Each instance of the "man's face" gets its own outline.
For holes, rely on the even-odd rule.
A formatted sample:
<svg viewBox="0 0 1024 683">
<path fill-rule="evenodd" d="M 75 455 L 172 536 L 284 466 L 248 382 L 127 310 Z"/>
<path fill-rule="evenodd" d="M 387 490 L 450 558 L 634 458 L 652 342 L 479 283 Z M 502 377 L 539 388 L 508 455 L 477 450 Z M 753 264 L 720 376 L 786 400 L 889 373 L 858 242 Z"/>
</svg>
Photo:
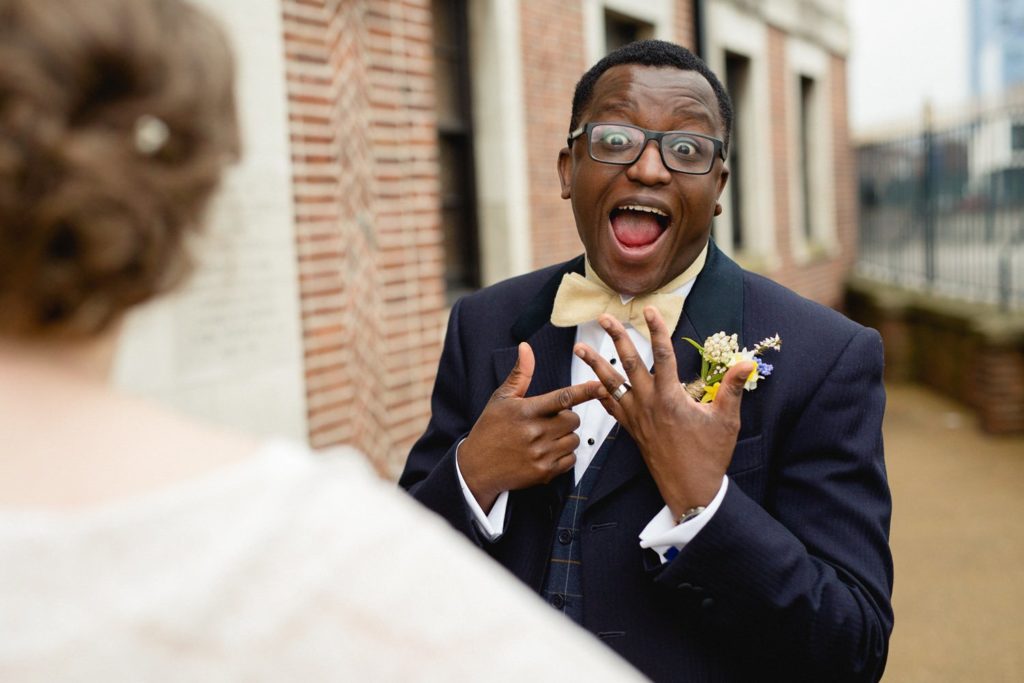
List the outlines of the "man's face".
<svg viewBox="0 0 1024 683">
<path fill-rule="evenodd" d="M 628 166 L 600 163 L 590 158 L 585 135 L 560 152 L 558 163 L 563 198 L 571 199 L 577 227 L 591 265 L 604 282 L 620 293 L 634 295 L 651 292 L 680 274 L 697 257 L 709 237 L 712 217 L 722 211 L 718 201 L 729 173 L 722 159 L 718 157 L 707 175 L 690 175 L 668 170 L 663 163 L 656 143 L 649 140 L 637 162 Z M 697 72 L 668 67 L 650 67 L 639 65 L 618 65 L 607 70 L 596 82 L 590 104 L 582 113 L 579 126 L 589 122 L 624 123 L 656 131 L 684 130 L 723 139 L 724 132 L 718 113 L 718 101 L 708 81 Z"/>
</svg>

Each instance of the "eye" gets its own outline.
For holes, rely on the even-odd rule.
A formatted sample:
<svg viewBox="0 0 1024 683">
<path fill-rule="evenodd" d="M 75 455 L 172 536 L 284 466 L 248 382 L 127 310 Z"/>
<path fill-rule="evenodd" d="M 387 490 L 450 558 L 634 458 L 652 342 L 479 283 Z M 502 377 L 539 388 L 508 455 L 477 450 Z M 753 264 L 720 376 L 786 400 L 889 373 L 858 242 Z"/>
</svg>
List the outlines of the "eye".
<svg viewBox="0 0 1024 683">
<path fill-rule="evenodd" d="M 701 151 L 699 144 L 694 140 L 687 138 L 676 138 L 671 141 L 670 148 L 671 152 L 677 156 L 683 157 L 699 155 Z"/>
<path fill-rule="evenodd" d="M 601 134 L 600 142 L 604 145 L 611 147 L 617 147 L 626 146 L 632 144 L 632 141 L 630 137 L 627 133 L 620 130 L 611 130 Z"/>
</svg>

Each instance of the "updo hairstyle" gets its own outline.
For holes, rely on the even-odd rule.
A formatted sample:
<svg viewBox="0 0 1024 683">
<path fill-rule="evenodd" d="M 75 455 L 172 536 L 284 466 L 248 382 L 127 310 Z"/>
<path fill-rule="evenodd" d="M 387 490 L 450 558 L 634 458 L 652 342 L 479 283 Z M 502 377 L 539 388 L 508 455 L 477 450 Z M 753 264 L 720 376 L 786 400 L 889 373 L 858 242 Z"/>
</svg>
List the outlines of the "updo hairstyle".
<svg viewBox="0 0 1024 683">
<path fill-rule="evenodd" d="M 238 139 L 233 91 L 233 61 L 225 36 L 210 18 L 182 0 L 0 0 L 0 336 L 87 338 L 105 330 L 129 308 L 175 286 L 188 271 L 187 236 L 200 225 L 205 208 L 226 166 L 238 156 Z"/>
</svg>

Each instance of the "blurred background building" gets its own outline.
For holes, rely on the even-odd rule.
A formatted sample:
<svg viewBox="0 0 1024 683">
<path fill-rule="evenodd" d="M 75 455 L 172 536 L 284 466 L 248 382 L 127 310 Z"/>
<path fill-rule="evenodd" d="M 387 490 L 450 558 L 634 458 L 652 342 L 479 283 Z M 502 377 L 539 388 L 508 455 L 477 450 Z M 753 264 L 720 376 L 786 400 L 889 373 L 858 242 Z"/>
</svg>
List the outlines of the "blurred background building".
<svg viewBox="0 0 1024 683">
<path fill-rule="evenodd" d="M 1017 0 L 970 0 L 970 79 L 973 96 L 998 95 L 1015 86 L 1024 84 L 1024 4 Z"/>
<path fill-rule="evenodd" d="M 376 457 L 383 469 L 394 472 L 424 427 L 448 308 L 457 296 L 502 279 L 572 257 L 581 251 L 569 203 L 560 199 L 555 159 L 566 138 L 574 84 L 586 69 L 608 51 L 637 38 L 659 38 L 682 43 L 702 55 L 729 88 L 737 112 L 724 212 L 713 227 L 716 241 L 739 262 L 830 306 L 842 305 L 844 281 L 857 256 L 856 183 L 847 117 L 846 57 L 849 43 L 844 0 L 289 0 L 201 0 L 229 27 L 238 53 L 247 155 L 222 192 L 209 238 L 198 248 L 202 264 L 194 283 L 177 298 L 152 307 L 133 322 L 117 370 L 121 384 L 208 417 L 262 433 L 285 433 L 318 446 L 351 442 Z"/>
<path fill-rule="evenodd" d="M 1024 0 L 964 0 L 964 52 L 954 57 L 969 66 L 964 99 L 935 108 L 926 99 L 918 116 L 860 132 L 855 139 L 859 177 L 860 244 L 848 313 L 880 329 L 886 344 L 888 377 L 922 382 L 977 410 L 982 428 L 994 433 L 1024 433 Z M 949 45 L 932 46 L 949 54 Z M 951 76 L 949 90 L 959 88 Z"/>
</svg>

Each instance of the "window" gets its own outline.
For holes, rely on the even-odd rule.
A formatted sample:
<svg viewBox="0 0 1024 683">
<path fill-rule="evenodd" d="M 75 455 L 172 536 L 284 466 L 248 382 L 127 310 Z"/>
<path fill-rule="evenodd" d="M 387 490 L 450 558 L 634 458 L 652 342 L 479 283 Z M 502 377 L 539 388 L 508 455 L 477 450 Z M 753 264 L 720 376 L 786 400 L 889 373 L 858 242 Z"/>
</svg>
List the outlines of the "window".
<svg viewBox="0 0 1024 683">
<path fill-rule="evenodd" d="M 803 75 L 799 76 L 799 119 L 798 126 L 800 175 L 799 179 L 802 201 L 803 235 L 808 242 L 812 242 L 815 236 L 814 225 L 813 199 L 814 187 L 812 146 L 814 137 L 814 125 L 815 83 L 812 78 Z"/>
<path fill-rule="evenodd" d="M 744 199 L 747 189 L 743 186 L 745 157 L 743 136 L 746 126 L 749 107 L 748 94 L 750 71 L 750 58 L 727 51 L 725 58 L 725 86 L 732 102 L 734 114 L 734 124 L 728 154 L 730 176 L 728 185 L 730 202 L 729 215 L 732 248 L 739 253 L 749 246 L 745 237 L 744 215 L 745 211 Z"/>
<path fill-rule="evenodd" d="M 638 40 L 648 39 L 654 37 L 654 27 L 649 23 L 606 9 L 605 14 L 605 53 L 608 53 L 631 42 Z"/>
<path fill-rule="evenodd" d="M 439 144 L 441 222 L 445 255 L 445 271 L 448 294 L 451 299 L 480 286 L 479 243 L 477 222 L 471 97 L 469 71 L 468 24 L 466 0 L 432 0 L 435 96 Z"/>
<path fill-rule="evenodd" d="M 1013 123 L 1011 131 L 1011 147 L 1012 151 L 1019 151 L 1024 150 L 1024 123 Z"/>
</svg>

